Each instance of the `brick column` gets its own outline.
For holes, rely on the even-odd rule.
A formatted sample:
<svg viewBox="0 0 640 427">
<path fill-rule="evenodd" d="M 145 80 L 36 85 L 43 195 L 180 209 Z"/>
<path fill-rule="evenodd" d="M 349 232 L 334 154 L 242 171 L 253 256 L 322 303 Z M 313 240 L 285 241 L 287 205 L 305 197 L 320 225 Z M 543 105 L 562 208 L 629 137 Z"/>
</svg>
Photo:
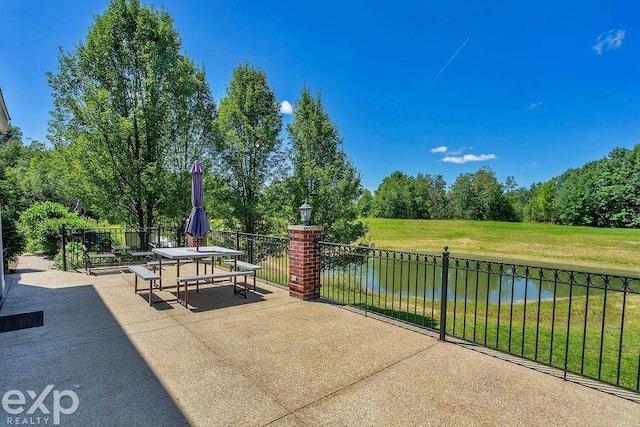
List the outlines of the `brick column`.
<svg viewBox="0 0 640 427">
<path fill-rule="evenodd" d="M 320 250 L 317 242 L 322 239 L 323 231 L 323 227 L 319 226 L 289 226 L 288 231 L 290 239 L 290 254 L 289 269 L 290 279 L 289 284 L 290 296 L 305 300 L 316 298 L 320 297 Z"/>
<path fill-rule="evenodd" d="M 188 234 L 188 238 L 187 245 L 189 247 L 194 247 L 199 246 L 197 247 L 206 246 L 207 244 L 207 236 L 204 236 L 198 239 L 195 238 L 189 235 Z"/>
</svg>

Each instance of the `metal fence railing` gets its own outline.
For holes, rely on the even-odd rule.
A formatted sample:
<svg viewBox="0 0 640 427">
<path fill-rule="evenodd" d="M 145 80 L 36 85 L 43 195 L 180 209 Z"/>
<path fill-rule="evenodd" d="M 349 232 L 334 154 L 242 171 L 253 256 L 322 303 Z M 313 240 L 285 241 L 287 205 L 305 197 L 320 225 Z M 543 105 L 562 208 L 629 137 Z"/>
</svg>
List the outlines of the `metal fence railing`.
<svg viewBox="0 0 640 427">
<path fill-rule="evenodd" d="M 442 339 L 453 337 L 563 370 L 565 374 L 572 373 L 638 392 L 640 388 L 640 278 L 491 261 L 451 257 L 446 248 L 442 255 L 434 255 L 319 242 L 322 258 L 321 297 L 438 331 Z"/>
<path fill-rule="evenodd" d="M 67 229 L 62 226 L 59 245 L 61 250 L 56 258 L 56 266 L 61 269 L 66 270 L 85 268 L 83 246 L 91 253 L 112 252 L 119 256 L 112 258 L 105 258 L 98 262 L 99 266 L 109 266 L 124 265 L 135 261 L 129 254 L 134 251 L 149 251 L 152 246 L 160 247 L 172 245 L 172 241 L 163 234 L 160 228 L 155 227 L 145 228 L 111 227 L 97 227 L 89 229 Z"/>
<path fill-rule="evenodd" d="M 279 284 L 284 286 L 288 286 L 289 268 L 289 238 L 245 233 L 230 231 L 222 231 L 217 230 L 209 232 L 207 241 L 209 245 L 214 245 L 241 250 L 244 254 L 240 259 L 246 262 L 262 266 L 262 269 L 257 271 L 257 277 L 262 280 L 272 283 Z"/>
<path fill-rule="evenodd" d="M 173 247 L 187 241 L 186 234 L 178 232 L 172 227 L 168 228 L 155 227 L 147 228 L 107 227 L 97 227 L 89 229 L 67 229 L 63 227 L 60 237 L 61 252 L 57 258 L 57 267 L 66 270 L 81 269 L 85 268 L 83 253 L 83 246 L 92 252 L 115 252 L 117 257 L 94 261 L 96 267 L 113 267 L 141 261 L 127 255 L 135 251 L 148 251 L 152 247 Z M 207 235 L 207 244 L 243 250 L 244 254 L 241 259 L 247 262 L 261 265 L 262 269 L 257 272 L 257 277 L 269 282 L 288 286 L 289 256 L 289 238 L 235 232 L 214 230 Z"/>
</svg>

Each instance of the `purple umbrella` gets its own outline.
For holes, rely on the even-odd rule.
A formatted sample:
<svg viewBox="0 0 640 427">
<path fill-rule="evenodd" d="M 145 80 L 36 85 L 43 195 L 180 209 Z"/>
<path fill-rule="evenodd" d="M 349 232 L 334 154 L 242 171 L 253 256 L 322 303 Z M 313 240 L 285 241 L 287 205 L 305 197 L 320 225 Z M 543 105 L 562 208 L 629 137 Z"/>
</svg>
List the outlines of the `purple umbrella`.
<svg viewBox="0 0 640 427">
<path fill-rule="evenodd" d="M 195 160 L 189 172 L 192 174 L 192 188 L 191 197 L 193 209 L 187 223 L 185 232 L 196 239 L 196 250 L 198 250 L 198 239 L 210 232 L 210 227 L 206 215 L 202 206 L 204 197 L 203 182 L 203 171 L 201 163 Z"/>
</svg>

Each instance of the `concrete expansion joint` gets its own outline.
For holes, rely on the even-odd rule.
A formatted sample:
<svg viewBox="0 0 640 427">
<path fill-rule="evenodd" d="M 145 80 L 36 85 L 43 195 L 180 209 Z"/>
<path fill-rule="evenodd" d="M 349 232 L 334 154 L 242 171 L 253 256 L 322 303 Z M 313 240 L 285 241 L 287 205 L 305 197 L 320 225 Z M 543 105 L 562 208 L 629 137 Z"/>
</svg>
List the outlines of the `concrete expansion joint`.
<svg viewBox="0 0 640 427">
<path fill-rule="evenodd" d="M 422 353 L 423 353 L 436 346 L 441 343 L 438 341 L 433 344 L 387 365 L 346 385 L 324 396 L 319 398 L 314 401 L 293 410 L 291 414 L 295 416 L 295 413 L 313 405 L 337 395 L 347 389 L 393 367 Z"/>
</svg>

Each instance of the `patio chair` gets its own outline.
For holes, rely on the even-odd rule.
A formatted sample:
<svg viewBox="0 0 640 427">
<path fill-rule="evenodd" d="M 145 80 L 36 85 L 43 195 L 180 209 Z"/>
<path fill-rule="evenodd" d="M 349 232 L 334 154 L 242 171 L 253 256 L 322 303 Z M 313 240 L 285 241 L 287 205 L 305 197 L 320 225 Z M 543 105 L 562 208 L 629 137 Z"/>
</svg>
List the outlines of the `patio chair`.
<svg viewBox="0 0 640 427">
<path fill-rule="evenodd" d="M 130 250 L 135 251 L 146 251 L 150 250 L 150 244 L 149 246 L 150 238 L 150 233 L 147 231 L 125 231 L 125 237 L 126 245 Z"/>
<path fill-rule="evenodd" d="M 99 232 L 87 231 L 84 235 L 83 254 L 85 266 L 85 272 L 88 274 L 92 274 L 91 270 L 95 262 L 101 265 L 105 264 L 108 260 L 116 258 L 114 254 L 111 251 L 111 232 Z"/>
<path fill-rule="evenodd" d="M 126 245 L 129 249 L 129 255 L 135 259 L 145 259 L 152 258 L 153 254 L 151 251 L 152 246 L 150 242 L 150 231 L 125 231 L 125 237 Z"/>
</svg>

